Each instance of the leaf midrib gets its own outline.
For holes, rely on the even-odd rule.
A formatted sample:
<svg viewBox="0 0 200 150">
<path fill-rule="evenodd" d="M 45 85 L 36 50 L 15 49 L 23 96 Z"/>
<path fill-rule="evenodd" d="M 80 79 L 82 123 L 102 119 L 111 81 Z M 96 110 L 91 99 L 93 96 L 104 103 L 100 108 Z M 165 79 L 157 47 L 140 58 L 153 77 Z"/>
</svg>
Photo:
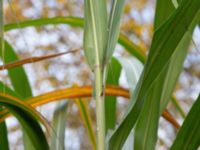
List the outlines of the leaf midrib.
<svg viewBox="0 0 200 150">
<path fill-rule="evenodd" d="M 98 46 L 99 48 L 98 44 L 97 35 L 98 37 L 97 32 L 96 24 L 94 14 L 94 10 L 93 6 L 94 6 L 93 0 L 89 0 L 91 4 L 90 7 L 91 16 L 92 20 L 91 18 L 92 22 L 92 26 L 93 30 L 92 31 L 94 39 L 95 51 L 95 67 L 99 67 L 100 63 L 99 53 L 98 50 Z"/>
</svg>

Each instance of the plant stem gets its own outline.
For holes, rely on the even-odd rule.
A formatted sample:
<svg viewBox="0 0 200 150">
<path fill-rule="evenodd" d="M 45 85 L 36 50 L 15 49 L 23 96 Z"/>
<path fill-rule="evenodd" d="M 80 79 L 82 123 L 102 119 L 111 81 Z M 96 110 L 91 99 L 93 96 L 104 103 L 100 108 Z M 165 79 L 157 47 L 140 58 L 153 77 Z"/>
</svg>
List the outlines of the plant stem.
<svg viewBox="0 0 200 150">
<path fill-rule="evenodd" d="M 105 148 L 105 119 L 104 102 L 104 92 L 103 85 L 102 74 L 102 70 L 100 66 L 96 66 L 94 71 L 95 75 L 95 86 L 94 97 L 96 101 L 96 111 L 97 127 L 97 149 L 100 150 L 104 150 Z"/>
</svg>

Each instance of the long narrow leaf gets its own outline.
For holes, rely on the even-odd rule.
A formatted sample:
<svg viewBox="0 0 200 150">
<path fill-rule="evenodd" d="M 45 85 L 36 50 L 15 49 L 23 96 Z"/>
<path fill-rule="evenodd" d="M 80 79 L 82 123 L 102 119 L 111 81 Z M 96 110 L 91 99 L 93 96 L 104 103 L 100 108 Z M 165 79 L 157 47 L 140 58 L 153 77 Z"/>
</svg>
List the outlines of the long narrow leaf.
<svg viewBox="0 0 200 150">
<path fill-rule="evenodd" d="M 93 126 L 89 110 L 88 103 L 86 100 L 82 99 L 76 99 L 75 101 L 79 109 L 80 114 L 86 128 L 91 142 L 93 149 L 96 150 L 96 141 L 95 134 L 93 128 Z"/>
<path fill-rule="evenodd" d="M 83 27 L 83 20 L 82 18 L 74 17 L 55 17 L 53 18 L 44 18 L 32 20 L 22 21 L 24 22 L 19 22 L 20 26 L 20 28 L 32 27 L 36 27 L 40 26 L 49 25 L 66 24 L 70 25 L 74 27 Z M 121 33 L 120 33 L 118 41 L 129 53 L 133 55 L 137 58 L 143 63 L 145 62 L 145 51 L 141 48 L 135 44 L 130 40 L 129 41 L 128 37 Z M 19 28 L 17 23 L 12 23 L 4 26 L 5 31 L 9 31 L 11 30 L 18 29 Z"/>
<path fill-rule="evenodd" d="M 113 129 L 115 128 L 116 120 L 116 99 L 118 98 L 111 96 L 106 96 L 105 99 L 105 112 L 106 134 L 109 129 Z M 113 57 L 111 61 L 108 65 L 107 81 L 106 82 L 107 85 L 111 84 L 114 85 L 118 85 L 119 81 L 119 79 L 121 71 L 121 67 L 118 61 L 114 58 Z"/>
<path fill-rule="evenodd" d="M 185 150 L 197 150 L 200 145 L 200 121 L 199 117 L 200 111 L 200 95 L 199 95 L 196 101 L 191 108 L 189 113 L 184 121 L 184 122 L 171 148 L 169 149 L 172 150 L 180 150 L 178 149 Z"/>
<path fill-rule="evenodd" d="M 104 0 L 98 1 L 100 0 L 85 0 L 84 7 L 85 18 L 84 23 L 84 49 L 86 58 L 91 68 L 94 69 L 95 66 L 93 65 L 102 65 L 104 55 L 106 46 L 106 42 L 107 22 L 107 18 L 106 1 Z"/>
<path fill-rule="evenodd" d="M 186 56 L 188 47 L 189 47 L 189 43 L 191 39 L 189 35 L 190 34 L 192 34 L 196 21 L 194 21 L 193 25 L 191 25 L 187 32 L 175 50 L 175 51 L 171 58 L 169 63 L 164 69 L 160 75 L 158 76 L 156 81 L 151 88 L 154 90 L 149 92 L 149 96 L 146 97 L 146 100 L 140 116 L 139 116 L 137 125 L 135 129 L 135 149 L 154 149 L 156 144 L 157 138 L 158 123 L 160 115 L 159 115 L 164 109 L 168 103 L 170 99 L 176 83 L 179 75 L 181 72 L 184 60 Z M 156 25 L 155 23 L 155 28 L 158 28 L 166 19 L 162 17 L 164 16 L 167 18 L 170 16 L 175 8 L 166 10 L 163 12 L 162 8 L 164 7 L 169 8 L 166 6 L 173 7 L 171 0 L 161 1 L 158 0 L 157 5 L 157 10 L 155 19 Z"/>
<path fill-rule="evenodd" d="M 8 135 L 7 131 L 7 127 L 5 122 L 1 122 L 0 125 L 0 149 L 5 150 L 9 150 L 9 144 L 7 135 Z M 0 82 L 0 92 L 7 91 L 7 89 L 3 86 L 5 85 Z M 0 109 L 1 111 L 2 109 L 3 108 Z"/>
<path fill-rule="evenodd" d="M 13 86 L 15 91 L 21 95 L 21 97 L 25 98 L 33 96 L 32 95 L 32 93 L 27 76 L 23 68 L 21 67 L 17 68 L 16 68 L 8 70 L 8 74 L 10 78 L 12 85 Z M 6 51 L 4 53 L 0 54 L 0 57 L 4 58 L 5 62 L 5 63 L 9 63 L 10 61 L 14 61 L 18 60 L 18 58 L 14 50 L 11 45 L 7 42 L 5 40 L 5 43 L 4 43 Z M 29 149 L 32 150 L 34 146 L 31 145 L 31 143 L 27 137 L 26 133 L 24 132 L 23 138 L 24 142 L 25 149 Z M 2 49 L 0 49 L 0 52 L 2 52 Z"/>
<path fill-rule="evenodd" d="M 65 150 L 65 135 L 66 121 L 67 111 L 67 107 L 68 103 L 65 101 L 61 101 L 63 102 L 59 102 L 53 116 L 52 125 L 52 130 L 50 150 Z"/>
<path fill-rule="evenodd" d="M 143 150 L 148 149 L 155 149 L 155 145 L 157 138 L 157 130 L 158 126 L 159 114 L 161 94 L 163 90 L 163 86 L 166 74 L 167 74 L 168 68 L 169 67 L 165 67 L 165 70 L 159 75 L 157 80 L 154 83 L 151 88 L 151 90 L 147 91 L 147 95 L 146 100 L 144 104 L 144 108 L 143 108 L 139 117 L 138 120 L 135 130 L 135 134 L 134 145 L 135 149 L 139 149 Z M 159 26 L 163 24 L 172 13 L 175 10 L 171 0 L 161 1 L 163 0 L 157 0 L 156 12 L 155 16 L 154 25 L 155 31 Z M 165 90 L 171 90 L 168 86 L 168 89 Z M 170 71 L 170 75 L 173 74 Z M 176 81 L 176 79 L 173 80 Z"/>
<path fill-rule="evenodd" d="M 112 6 L 109 18 L 108 29 L 107 34 L 108 32 L 108 37 L 106 51 L 104 55 L 104 65 L 106 65 L 108 61 L 109 61 L 112 56 L 118 39 L 120 31 L 120 25 L 121 17 L 123 13 L 123 11 L 125 0 L 112 0 L 111 5 Z"/>
<path fill-rule="evenodd" d="M 3 123 L 0 123 L 0 149 L 5 150 L 9 150 L 9 144 L 7 134 L 8 134 L 7 131 L 7 127 L 5 122 L 1 122 Z"/>
<path fill-rule="evenodd" d="M 92 87 L 90 86 L 86 86 L 82 87 L 76 87 L 65 89 L 58 90 L 43 94 L 26 100 L 28 103 L 34 107 L 40 106 L 47 103 L 56 101 L 64 99 L 68 99 L 83 98 L 91 97 L 92 95 Z M 125 98 L 130 99 L 129 91 L 120 87 L 114 86 L 107 86 L 105 93 L 108 96 L 120 96 Z M 165 111 L 163 114 L 164 117 L 168 119 L 167 120 L 177 127 L 177 123 L 170 114 L 169 114 Z M 9 116 L 9 115 L 8 111 L 4 109 L 3 111 L 0 111 L 0 122 L 4 121 L 5 118 Z M 13 94 L 8 93 L 11 95 Z M 9 90 L 9 91 L 13 92 L 10 90 Z M 167 117 L 165 116 L 168 115 Z M 16 95 L 15 97 L 17 97 Z"/>
<path fill-rule="evenodd" d="M 26 64 L 33 63 L 44 60 L 57 57 L 71 53 L 77 52 L 79 50 L 73 50 L 71 51 L 63 52 L 55 54 L 48 55 L 35 57 L 31 57 L 20 60 L 14 61 L 15 62 L 11 62 L 7 64 L 5 64 L 0 66 L 0 70 L 4 70 L 7 69 L 7 70 L 9 69 L 18 67 Z"/>
<path fill-rule="evenodd" d="M 161 77 L 166 74 L 166 70 L 164 70 L 155 81 L 151 87 L 147 92 L 146 90 L 146 95 L 144 105 L 138 118 L 137 124 L 135 128 L 135 132 L 134 147 L 136 150 L 142 149 L 140 150 L 147 150 L 147 149 L 151 150 L 155 149 L 155 145 L 157 138 L 157 132 L 158 124 L 160 113 L 160 104 L 161 92 L 159 91 L 162 91 L 163 87 L 164 78 Z"/>
<path fill-rule="evenodd" d="M 7 127 L 5 122 L 1 122 L 3 123 L 0 123 L 0 149 L 9 150 L 9 146 L 7 132 Z M 3 4 L 3 0 L 1 0 L 0 3 L 0 49 L 2 49 L 2 51 L 0 53 L 4 54 L 5 51 L 4 46 L 4 17 Z M 2 61 L 4 64 L 4 58 L 3 56 Z M 0 110 L 2 109 L 0 106 Z"/>
<path fill-rule="evenodd" d="M 27 76 L 25 73 L 24 69 L 21 67 L 13 69 L 12 69 L 8 71 L 8 74 L 11 80 L 13 86 L 16 92 L 20 94 L 21 96 L 25 98 L 33 96 L 32 95 L 31 89 L 30 87 Z M 6 57 L 5 58 L 5 63 L 7 63 L 18 60 L 18 58 L 14 50 L 8 42 L 5 42 L 5 46 L 6 52 L 5 50 L 4 56 L 2 56 L 2 51 L 0 48 L 0 57 Z"/>
<path fill-rule="evenodd" d="M 176 12 L 155 32 L 147 63 L 146 63 L 144 71 L 139 83 L 136 89 L 135 93 L 135 97 L 132 101 L 136 100 L 136 104 L 132 103 L 129 108 L 128 112 L 124 119 L 114 133 L 110 140 L 109 149 L 120 149 L 123 145 L 127 137 L 131 130 L 134 126 L 142 109 L 147 95 L 147 91 L 151 88 L 153 83 L 157 79 L 161 72 L 167 65 L 175 50 L 179 43 L 180 42 L 190 26 L 194 18 L 199 10 L 200 6 L 200 1 L 198 0 L 191 1 L 183 0 Z"/>
<path fill-rule="evenodd" d="M 36 119 L 40 120 L 44 125 L 46 124 L 39 114 L 31 107 L 25 103 L 9 95 L 5 94 L 0 94 L 0 105 L 5 107 L 9 109 L 17 118 L 20 122 L 23 127 L 24 130 L 30 139 L 35 149 L 40 150 L 44 150 L 44 149 L 48 150 L 48 144 L 43 131 L 42 130 L 37 120 Z"/>
<path fill-rule="evenodd" d="M 126 75 L 127 82 L 129 86 L 129 89 L 130 93 L 133 93 L 135 89 L 137 83 L 139 79 L 142 72 L 143 66 L 138 60 L 133 57 L 118 57 L 117 59 L 120 63 L 125 71 Z M 131 97 L 133 96 L 132 94 Z"/>
</svg>

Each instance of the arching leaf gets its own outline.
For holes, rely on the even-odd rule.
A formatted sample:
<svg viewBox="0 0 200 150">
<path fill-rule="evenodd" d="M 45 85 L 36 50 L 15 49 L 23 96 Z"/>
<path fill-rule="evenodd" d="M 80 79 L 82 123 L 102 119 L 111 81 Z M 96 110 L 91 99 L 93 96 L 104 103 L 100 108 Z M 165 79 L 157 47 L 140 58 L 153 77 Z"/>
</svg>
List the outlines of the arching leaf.
<svg viewBox="0 0 200 150">
<path fill-rule="evenodd" d="M 16 98 L 6 94 L 2 94 L 1 92 L 0 97 L 0 105 L 6 107 L 11 112 L 15 115 L 21 124 L 24 130 L 30 139 L 35 149 L 40 150 L 48 149 L 48 144 L 43 131 L 42 130 L 38 122 L 39 119 L 47 128 L 47 125 L 41 116 L 30 106 L 24 102 Z"/>
</svg>

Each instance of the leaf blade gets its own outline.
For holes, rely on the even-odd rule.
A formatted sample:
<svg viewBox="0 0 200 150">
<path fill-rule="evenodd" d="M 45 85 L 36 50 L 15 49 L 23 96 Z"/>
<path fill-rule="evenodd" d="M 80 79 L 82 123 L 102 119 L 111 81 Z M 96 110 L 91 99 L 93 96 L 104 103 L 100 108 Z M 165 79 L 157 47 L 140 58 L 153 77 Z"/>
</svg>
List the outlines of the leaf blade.
<svg viewBox="0 0 200 150">
<path fill-rule="evenodd" d="M 104 0 L 100 1 L 96 0 L 85 0 L 84 7 L 84 13 L 85 17 L 84 22 L 84 50 L 86 58 L 91 69 L 94 69 L 95 65 L 100 66 L 102 66 L 104 53 L 105 53 L 106 41 L 107 24 L 107 20 L 106 1 Z"/>
<path fill-rule="evenodd" d="M 179 149 L 186 150 L 194 150 L 198 149 L 198 148 L 200 144 L 200 120 L 196 118 L 199 118 L 200 108 L 200 95 L 199 95 L 196 101 L 191 108 L 189 113 L 184 121 L 184 122 L 181 128 L 178 133 L 174 142 L 170 149 L 171 150 Z"/>
<path fill-rule="evenodd" d="M 79 109 L 80 114 L 84 124 L 87 130 L 92 146 L 94 150 L 96 150 L 96 141 L 95 134 L 93 128 L 92 120 L 89 112 L 88 102 L 84 99 L 82 99 L 78 98 L 80 99 L 75 99 L 75 101 Z"/>
<path fill-rule="evenodd" d="M 4 106 L 10 110 L 17 118 L 20 122 L 23 127 L 24 130 L 29 137 L 32 144 L 35 149 L 39 150 L 48 149 L 48 144 L 46 140 L 45 136 L 36 118 L 46 125 L 46 124 L 44 121 L 36 111 L 31 107 L 22 101 L 18 100 L 18 99 L 11 96 L 7 94 L 0 94 L 0 105 Z"/>
<path fill-rule="evenodd" d="M 66 122 L 67 110 L 68 102 L 66 101 L 62 101 L 58 103 L 57 106 L 56 110 L 54 112 L 52 123 L 52 129 L 53 129 L 51 133 L 52 133 L 51 135 L 51 139 L 50 150 L 65 150 L 65 132 Z M 54 135 L 55 134 L 57 135 Z"/>
<path fill-rule="evenodd" d="M 83 18 L 76 17 L 70 16 L 68 17 L 62 17 L 44 18 L 32 20 L 29 20 L 21 22 L 20 23 L 20 27 L 22 28 L 31 27 L 35 26 L 36 27 L 47 25 L 67 24 L 75 27 L 82 27 L 84 26 L 84 22 Z M 130 40 L 129 41 L 128 37 L 121 33 L 120 33 L 118 41 L 118 43 L 122 45 L 130 54 L 135 56 L 137 58 L 143 63 L 145 62 L 146 56 L 145 51 Z M 12 23 L 10 24 L 6 24 L 4 27 L 5 31 L 9 31 L 11 30 L 18 29 L 18 27 L 17 23 Z"/>
<path fill-rule="evenodd" d="M 106 134 L 109 129 L 114 129 L 116 121 L 116 97 L 108 96 L 106 94 L 105 99 L 105 120 L 106 126 L 105 124 L 106 130 Z M 120 75 L 121 71 L 121 67 L 118 61 L 114 58 L 112 58 L 110 63 L 108 64 L 108 68 L 107 79 L 106 84 L 118 85 Z"/>
<path fill-rule="evenodd" d="M 106 51 L 104 55 L 104 65 L 106 65 L 109 61 L 111 58 L 113 54 L 117 41 L 118 37 L 119 37 L 120 29 L 120 23 L 124 8 L 125 0 L 112 0 L 111 5 L 112 6 L 111 9 L 109 18 L 107 35 L 108 37 L 108 38 L 106 46 Z"/>
<path fill-rule="evenodd" d="M 170 19 L 157 30 L 154 36 L 151 47 L 149 56 L 142 76 L 135 92 L 136 96 L 136 103 L 130 105 L 128 112 L 116 131 L 111 138 L 110 141 L 109 149 L 119 149 L 122 147 L 125 140 L 136 122 L 144 104 L 146 96 L 145 94 L 159 75 L 161 70 L 167 65 L 175 49 L 180 41 L 187 30 L 186 25 L 190 26 L 193 19 L 192 16 L 196 15 L 199 9 L 200 5 L 200 1 L 196 0 L 192 1 L 183 0 L 176 12 L 170 17 Z M 176 33 L 172 32 L 176 29 Z"/>
</svg>

